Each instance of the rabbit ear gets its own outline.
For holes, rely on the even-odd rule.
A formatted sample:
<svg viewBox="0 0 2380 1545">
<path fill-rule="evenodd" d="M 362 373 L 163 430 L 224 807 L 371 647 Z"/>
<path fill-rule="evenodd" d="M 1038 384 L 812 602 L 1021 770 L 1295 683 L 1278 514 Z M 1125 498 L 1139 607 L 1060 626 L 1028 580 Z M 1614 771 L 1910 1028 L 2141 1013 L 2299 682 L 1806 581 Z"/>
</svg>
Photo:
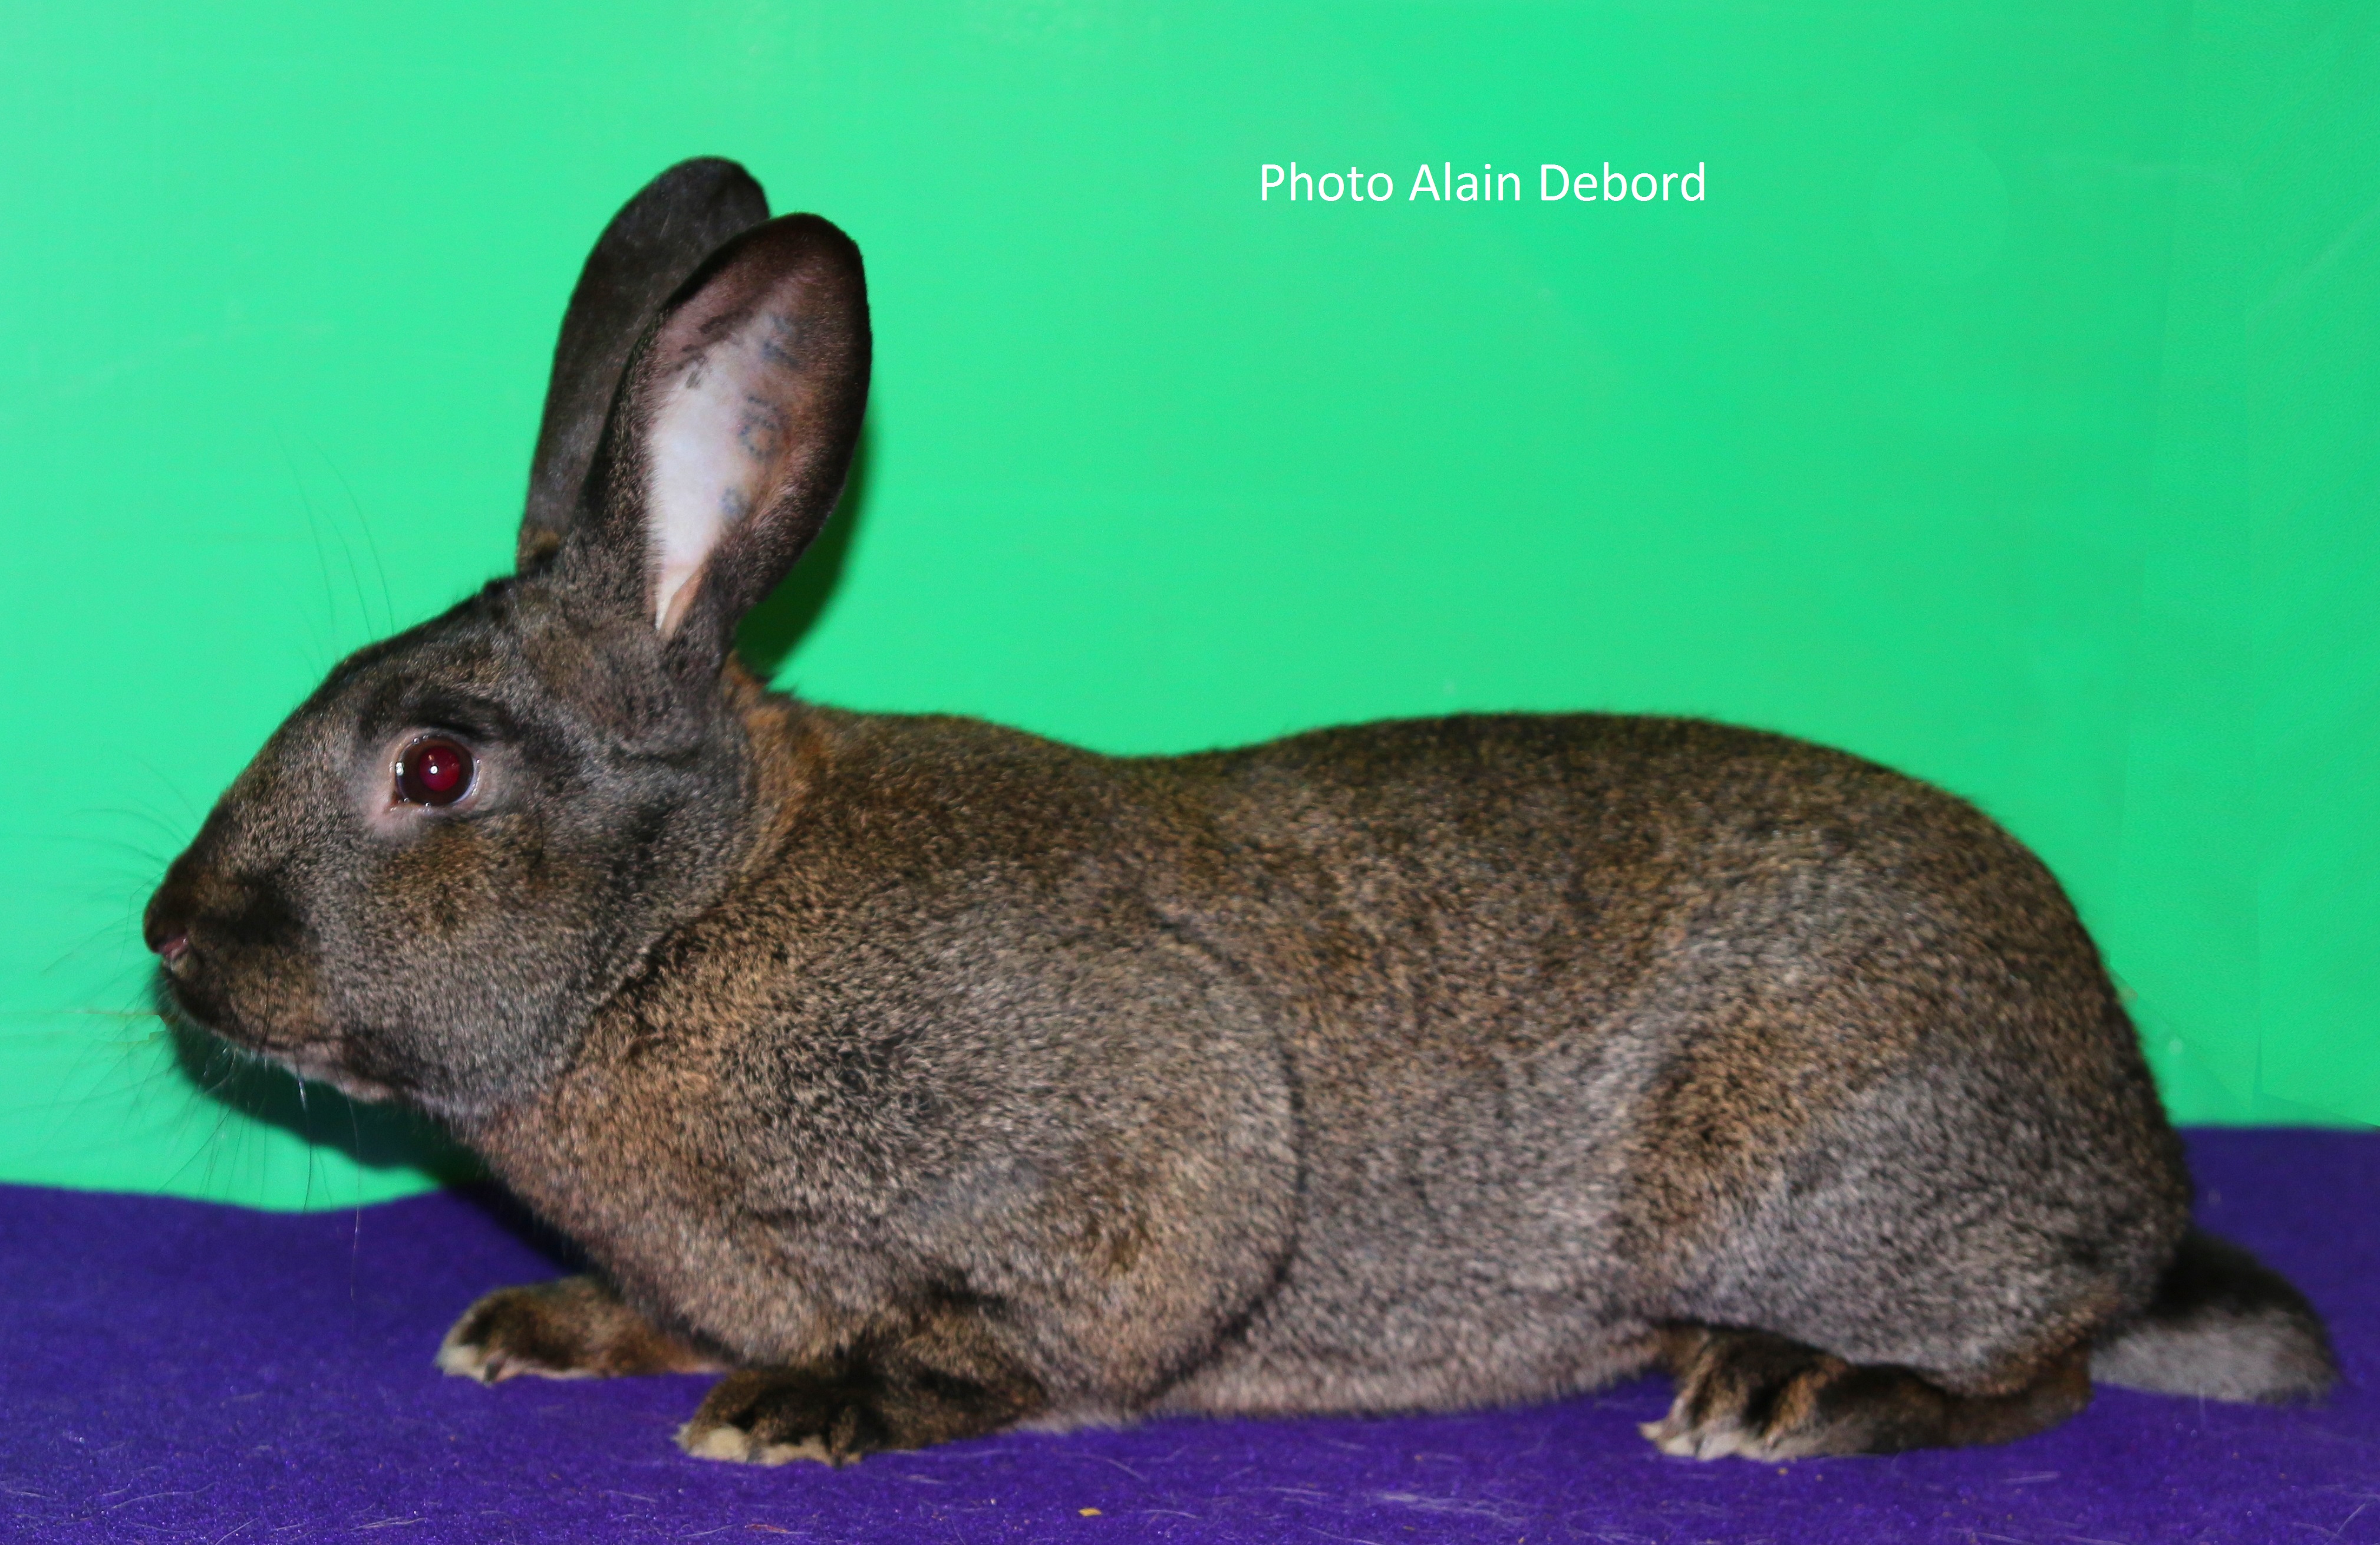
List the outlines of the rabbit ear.
<svg viewBox="0 0 2380 1545">
<path fill-rule="evenodd" d="M 600 438 L 632 350 L 665 301 L 705 258 L 731 238 L 768 219 L 767 199 L 759 184 L 737 164 L 718 157 L 682 162 L 658 176 L 623 207 L 605 228 L 584 264 L 563 321 L 529 479 L 527 507 L 516 547 L 516 566 L 526 571 L 553 553 L 575 517 Z"/>
<path fill-rule="evenodd" d="M 743 614 L 775 586 L 823 525 L 840 495 L 860 430 L 869 376 L 871 345 L 864 274 L 858 249 L 829 221 L 808 214 L 783 216 L 743 234 L 712 255 L 669 301 L 633 357 L 600 451 L 587 513 L 571 538 L 596 566 L 592 581 L 610 601 L 641 602 L 641 618 L 660 634 L 671 657 L 703 672 L 716 672 Z"/>
</svg>

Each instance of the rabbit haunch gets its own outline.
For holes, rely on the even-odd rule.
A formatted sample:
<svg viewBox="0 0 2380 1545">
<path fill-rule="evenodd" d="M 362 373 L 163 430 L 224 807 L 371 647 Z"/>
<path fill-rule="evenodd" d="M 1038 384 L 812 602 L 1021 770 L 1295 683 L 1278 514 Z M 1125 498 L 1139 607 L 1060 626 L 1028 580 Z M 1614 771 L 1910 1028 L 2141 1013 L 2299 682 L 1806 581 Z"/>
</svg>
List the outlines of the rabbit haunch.
<svg viewBox="0 0 2380 1545">
<path fill-rule="evenodd" d="M 741 168 L 708 160 L 664 172 L 605 228 L 565 311 L 512 578 L 341 664 L 235 781 L 152 898 L 144 927 L 178 1013 L 302 1072 L 432 1111 L 589 1257 L 590 1275 L 491 1295 L 455 1323 L 439 1364 L 482 1380 L 727 1369 L 679 1440 L 698 1457 L 837 1462 L 1015 1425 L 1173 1412 L 1373 1410 L 1545 1397 L 1658 1364 L 1680 1388 L 1649 1438 L 1670 1453 L 1766 1457 L 2010 1440 L 2071 1416 L 2102 1379 L 2230 1399 L 2318 1393 L 2333 1376 L 2321 1322 L 2289 1285 L 2240 1251 L 2190 1231 L 2181 1154 L 2096 949 L 2040 861 L 1968 804 L 1852 756 L 1750 730 L 1647 717 L 1488 715 L 1355 726 L 1193 757 L 1110 759 L 966 718 L 854 714 L 770 693 L 733 659 L 735 623 L 796 560 L 837 500 L 857 439 L 871 365 L 866 282 L 856 248 L 815 215 L 774 219 Z M 444 806 L 412 802 L 392 767 L 431 735 L 476 764 L 469 793 Z"/>
</svg>

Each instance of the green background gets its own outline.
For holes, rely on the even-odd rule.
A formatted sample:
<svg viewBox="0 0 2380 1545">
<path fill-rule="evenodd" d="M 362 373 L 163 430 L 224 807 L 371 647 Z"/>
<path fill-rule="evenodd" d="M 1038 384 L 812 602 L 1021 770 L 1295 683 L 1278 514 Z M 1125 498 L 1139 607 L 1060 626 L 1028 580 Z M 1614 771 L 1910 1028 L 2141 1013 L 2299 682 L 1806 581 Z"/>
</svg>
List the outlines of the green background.
<svg viewBox="0 0 2380 1545">
<path fill-rule="evenodd" d="M 987 4 L 298 7 L 19 4 L 0 14 L 0 420 L 7 565 L 0 772 L 0 1178 L 322 1206 L 415 1189 L 458 1162 L 398 1118 L 180 1047 L 147 1010 L 138 907 L 218 790 L 336 656 L 448 603 L 507 564 L 553 328 L 585 247 L 617 204 L 662 165 L 694 152 L 743 158 L 783 208 L 830 213 L 868 253 L 880 351 L 861 478 L 836 530 L 745 635 L 782 683 L 845 706 L 965 711 L 1120 752 L 1211 747 L 1334 721 L 1476 708 L 1610 708 L 1718 715 L 1851 747 L 1969 795 L 2037 847 L 2069 884 L 2126 986 L 2175 1113 L 2187 1121 L 2370 1121 L 2379 1114 L 2380 676 L 2380 31 L 2371 5 L 1429 6 Z M 1545 204 L 1535 197 L 1538 164 L 1708 172 L 1704 203 Z M 1259 165 L 1391 171 L 1390 203 L 1259 201 Z M 1523 170 L 1527 198 L 1486 207 L 1404 200 L 1421 162 Z"/>
</svg>

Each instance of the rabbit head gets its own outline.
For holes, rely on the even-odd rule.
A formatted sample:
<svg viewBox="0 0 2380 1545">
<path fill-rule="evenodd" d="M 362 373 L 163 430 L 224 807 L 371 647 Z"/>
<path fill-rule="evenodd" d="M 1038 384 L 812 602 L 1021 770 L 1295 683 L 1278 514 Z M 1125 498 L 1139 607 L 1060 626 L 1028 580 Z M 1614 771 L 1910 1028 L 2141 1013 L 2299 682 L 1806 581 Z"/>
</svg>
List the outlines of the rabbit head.
<svg viewBox="0 0 2380 1545">
<path fill-rule="evenodd" d="M 836 227 L 810 214 L 770 219 L 759 187 L 732 163 L 700 160 L 667 171 L 621 210 L 594 249 L 567 309 L 532 472 L 516 570 L 442 615 L 340 663 L 225 792 L 149 904 L 143 929 L 175 1009 L 222 1038 L 365 1098 L 400 1098 L 458 1120 L 529 1095 L 568 1057 L 579 1028 L 659 938 L 714 898 L 753 839 L 755 774 L 730 655 L 736 621 L 783 576 L 838 499 L 859 432 L 871 346 L 860 254 Z"/>
</svg>

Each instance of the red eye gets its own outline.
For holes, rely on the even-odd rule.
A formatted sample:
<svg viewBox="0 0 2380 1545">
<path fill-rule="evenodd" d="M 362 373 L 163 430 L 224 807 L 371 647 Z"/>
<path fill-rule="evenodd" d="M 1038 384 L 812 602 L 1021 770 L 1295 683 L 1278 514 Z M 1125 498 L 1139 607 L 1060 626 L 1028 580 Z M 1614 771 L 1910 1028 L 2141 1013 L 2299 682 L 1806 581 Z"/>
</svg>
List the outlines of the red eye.
<svg viewBox="0 0 2380 1545">
<path fill-rule="evenodd" d="M 467 793 L 472 782 L 473 761 L 468 750 L 452 740 L 431 736 L 407 746 L 398 761 L 395 773 L 398 797 L 405 802 L 435 807 L 449 806 Z"/>
</svg>

